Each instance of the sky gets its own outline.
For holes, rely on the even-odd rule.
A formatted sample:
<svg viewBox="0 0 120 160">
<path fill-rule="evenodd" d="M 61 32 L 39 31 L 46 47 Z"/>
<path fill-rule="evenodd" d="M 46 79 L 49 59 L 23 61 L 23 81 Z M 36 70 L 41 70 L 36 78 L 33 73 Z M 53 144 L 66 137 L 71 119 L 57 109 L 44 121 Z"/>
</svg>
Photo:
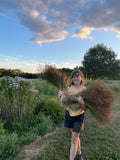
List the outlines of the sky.
<svg viewBox="0 0 120 160">
<path fill-rule="evenodd" d="M 46 64 L 52 64 L 59 68 L 73 68 L 77 66 L 81 66 L 84 58 L 85 53 L 91 48 L 98 44 L 102 43 L 109 48 L 111 48 L 117 55 L 117 59 L 120 59 L 120 0 L 0 0 L 0 68 L 13 69 L 19 69 L 24 72 L 37 73 L 40 65 L 44 66 Z"/>
</svg>

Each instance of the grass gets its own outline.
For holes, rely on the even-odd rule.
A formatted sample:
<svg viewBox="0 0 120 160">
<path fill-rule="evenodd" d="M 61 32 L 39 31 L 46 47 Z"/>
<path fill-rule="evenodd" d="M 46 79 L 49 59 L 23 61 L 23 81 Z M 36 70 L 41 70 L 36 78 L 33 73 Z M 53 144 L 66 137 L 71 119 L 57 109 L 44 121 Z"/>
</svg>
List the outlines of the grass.
<svg viewBox="0 0 120 160">
<path fill-rule="evenodd" d="M 35 88 L 36 89 L 37 89 L 39 94 L 42 95 L 55 96 L 57 95 L 58 89 L 54 86 L 49 83 L 45 82 L 47 81 L 33 80 L 32 82 Z"/>
</svg>

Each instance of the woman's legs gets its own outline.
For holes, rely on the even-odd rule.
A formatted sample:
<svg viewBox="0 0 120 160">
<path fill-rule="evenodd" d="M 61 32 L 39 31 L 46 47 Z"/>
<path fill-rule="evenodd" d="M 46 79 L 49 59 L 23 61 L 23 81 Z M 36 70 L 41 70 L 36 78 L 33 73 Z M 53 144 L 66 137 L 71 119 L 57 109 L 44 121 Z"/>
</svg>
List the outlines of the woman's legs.
<svg viewBox="0 0 120 160">
<path fill-rule="evenodd" d="M 78 145 L 77 154 L 81 154 L 81 149 L 80 138 L 78 138 Z"/>
<path fill-rule="evenodd" d="M 80 154 L 81 154 L 81 148 L 80 139 L 79 137 L 78 144 L 78 148 L 77 153 Z M 83 121 L 80 132 L 82 132 L 84 128 L 84 123 Z"/>
<path fill-rule="evenodd" d="M 74 160 L 74 158 L 75 158 L 76 154 L 77 153 L 78 149 L 81 149 L 79 148 L 80 147 L 79 145 L 80 145 L 79 135 L 80 133 L 75 133 L 75 132 L 72 132 L 71 149 L 70 149 L 70 160 Z M 79 146 L 79 147 L 78 147 Z"/>
<path fill-rule="evenodd" d="M 77 154 L 81 154 L 81 147 L 80 138 L 78 136 L 78 143 Z M 70 130 L 72 134 L 72 127 Z M 83 128 L 82 129 L 83 131 Z"/>
</svg>

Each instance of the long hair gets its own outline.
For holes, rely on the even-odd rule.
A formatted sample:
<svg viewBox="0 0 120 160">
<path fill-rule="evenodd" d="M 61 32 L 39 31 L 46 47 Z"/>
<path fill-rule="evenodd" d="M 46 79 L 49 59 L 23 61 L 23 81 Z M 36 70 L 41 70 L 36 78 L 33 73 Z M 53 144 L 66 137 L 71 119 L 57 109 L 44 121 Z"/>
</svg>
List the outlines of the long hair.
<svg viewBox="0 0 120 160">
<path fill-rule="evenodd" d="M 73 77 L 77 75 L 81 76 L 82 80 L 81 79 L 80 85 L 84 85 L 85 83 L 84 77 L 83 73 L 79 70 L 76 70 L 72 71 L 72 72 L 70 76 L 72 86 L 73 84 L 74 86 L 74 84 L 72 80 Z"/>
</svg>

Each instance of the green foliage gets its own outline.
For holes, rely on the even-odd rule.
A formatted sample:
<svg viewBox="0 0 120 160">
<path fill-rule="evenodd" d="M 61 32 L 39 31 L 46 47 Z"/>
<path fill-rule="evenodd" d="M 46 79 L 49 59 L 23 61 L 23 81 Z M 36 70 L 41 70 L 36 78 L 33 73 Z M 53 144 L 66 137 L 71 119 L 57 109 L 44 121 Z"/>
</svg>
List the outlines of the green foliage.
<svg viewBox="0 0 120 160">
<path fill-rule="evenodd" d="M 37 89 L 39 94 L 42 95 L 52 96 L 56 96 L 58 92 L 58 89 L 53 85 L 52 85 L 49 83 L 45 81 L 37 81 L 37 84 L 34 80 L 33 82 L 33 86 L 34 84 L 35 89 Z"/>
<path fill-rule="evenodd" d="M 42 112 L 46 115 L 51 117 L 53 122 L 56 124 L 62 123 L 61 122 L 62 119 L 63 121 L 63 108 L 59 103 L 57 98 L 55 97 L 51 98 L 53 97 L 48 97 L 44 96 L 46 97 L 41 97 L 41 99 L 39 103 L 35 108 L 34 112 L 36 113 L 34 114 L 39 114 L 37 113 Z"/>
<path fill-rule="evenodd" d="M 3 79 L 2 78 L 0 85 L 0 92 L 4 94 L 0 94 L 1 98 L 0 105 L 0 117 L 7 120 L 3 122 L 1 120 L 0 123 L 0 139 L 2 142 L 0 141 L 0 159 L 9 159 L 16 154 L 19 150 L 21 146 L 31 142 L 35 140 L 38 136 L 43 135 L 48 132 L 52 131 L 55 126 L 53 123 L 52 119 L 54 117 L 52 114 L 52 118 L 49 116 L 49 112 L 48 114 L 38 111 L 40 112 L 36 114 L 32 111 L 34 111 L 34 107 L 40 103 L 41 99 L 37 92 L 36 91 L 33 87 L 34 87 L 32 83 L 28 81 L 13 81 L 13 79 L 8 77 L 7 77 Z M 16 117 L 17 112 L 15 112 L 14 108 L 16 100 L 17 100 L 17 104 L 20 104 L 21 109 L 23 109 L 20 115 Z M 49 87 L 52 93 L 53 87 L 52 85 L 51 88 L 49 83 Z M 41 82 L 37 85 L 36 83 L 36 85 L 39 89 L 39 84 L 42 86 Z M 53 93 L 56 92 L 56 86 L 55 88 L 54 86 L 55 90 Z M 11 117 L 13 117 L 12 121 L 11 122 Z M 8 138 L 9 135 L 9 140 Z"/>
<path fill-rule="evenodd" d="M 0 135 L 3 135 L 5 131 L 4 130 L 4 126 L 3 128 L 4 124 L 1 119 L 0 121 Z"/>
<path fill-rule="evenodd" d="M 15 155 L 19 150 L 21 146 L 31 142 L 35 140 L 37 137 L 41 135 L 41 136 L 48 132 L 52 131 L 53 127 L 53 125 L 52 121 L 48 118 L 46 118 L 41 112 L 37 115 L 32 115 L 28 117 L 23 117 L 20 119 L 11 123 L 6 122 L 4 125 L 4 129 L 2 124 L 1 123 L 2 129 L 1 131 L 5 130 L 7 132 L 4 134 L 0 134 L 0 158 L 2 159 L 6 159 L 11 157 Z"/>
<path fill-rule="evenodd" d="M 38 115 L 39 119 L 40 117 L 40 121 L 38 124 L 37 122 L 34 128 L 34 132 L 38 134 L 39 135 L 43 135 L 48 132 L 52 130 L 53 124 L 50 118 L 47 118 L 43 115 L 42 115 L 41 111 Z"/>
<path fill-rule="evenodd" d="M 24 80 L 26 79 L 18 78 L 5 77 L 0 80 L 0 107 L 1 105 L 0 117 L 5 120 L 13 121 L 14 118 L 18 119 L 17 118 L 22 114 L 23 114 L 28 111 L 28 113 L 31 105 L 32 107 L 32 103 L 34 104 L 36 94 L 32 88 L 31 82 Z"/>
<path fill-rule="evenodd" d="M 38 76 L 38 74 L 33 73 L 35 74 L 31 73 L 25 73 L 18 69 L 10 69 L 0 68 L 0 77 L 7 76 L 16 77 L 14 76 L 19 76 L 25 78 L 30 78 L 28 79 L 33 78 L 37 78 Z"/>
<path fill-rule="evenodd" d="M 108 147 L 108 148 L 104 150 L 105 149 L 97 151 L 96 151 L 94 155 L 94 159 L 103 160 L 119 160 L 120 158 L 120 154 L 117 153 L 119 152 L 114 151 Z"/>
<path fill-rule="evenodd" d="M 22 72 L 22 71 L 18 69 L 12 69 L 14 70 L 10 69 L 0 68 L 0 77 L 5 76 L 12 76 L 13 77 L 18 76 L 23 73 Z"/>
<path fill-rule="evenodd" d="M 92 48 L 89 49 L 84 56 L 83 64 L 84 70 L 84 74 L 93 75 L 94 75 L 95 78 L 100 77 L 105 77 L 112 78 L 112 79 L 118 76 L 119 73 L 116 71 L 119 71 L 120 67 L 120 63 L 116 58 L 117 56 L 114 51 L 113 51 L 102 44 L 98 44 Z"/>
<path fill-rule="evenodd" d="M 8 122 L 7 121 L 4 125 L 5 130 L 10 133 L 13 132 L 17 133 L 19 136 L 28 132 L 32 132 L 38 135 L 42 135 L 43 134 L 47 131 L 52 128 L 52 123 L 50 119 L 46 118 L 43 114 L 44 113 L 39 112 L 39 113 L 40 114 L 36 115 L 32 113 L 28 115 L 25 115 L 21 116 L 18 120 L 11 122 L 13 123 Z M 39 130 L 38 132 L 38 128 L 42 131 L 40 132 Z"/>
<path fill-rule="evenodd" d="M 0 159 L 3 160 L 7 159 L 9 156 L 9 158 L 14 155 L 18 152 L 20 148 L 18 147 L 20 147 L 18 143 L 18 138 L 17 134 L 13 133 L 11 134 L 0 135 Z"/>
<path fill-rule="evenodd" d="M 73 70 L 74 69 L 65 68 L 59 69 L 59 71 L 63 73 L 64 73 L 68 76 L 70 76 L 70 75 Z"/>
<path fill-rule="evenodd" d="M 116 80 L 113 81 L 109 81 L 111 80 L 107 81 L 109 80 L 105 81 L 107 82 L 108 86 L 116 92 L 120 92 L 120 81 L 116 81 L 118 80 L 114 81 Z"/>
</svg>

